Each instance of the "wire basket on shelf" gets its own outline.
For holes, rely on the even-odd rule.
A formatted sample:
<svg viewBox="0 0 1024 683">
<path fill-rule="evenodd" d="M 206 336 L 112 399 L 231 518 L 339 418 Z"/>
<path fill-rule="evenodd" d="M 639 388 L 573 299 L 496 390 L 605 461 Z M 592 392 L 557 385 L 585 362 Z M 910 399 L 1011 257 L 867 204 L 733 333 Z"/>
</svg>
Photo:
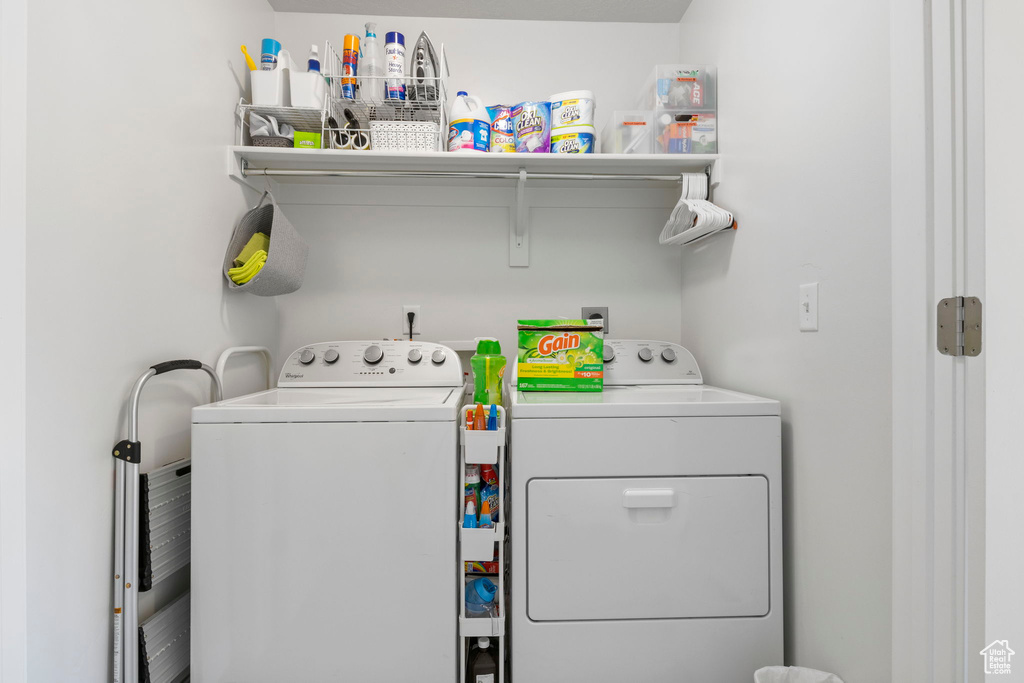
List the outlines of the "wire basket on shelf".
<svg viewBox="0 0 1024 683">
<path fill-rule="evenodd" d="M 325 147 L 348 149 L 372 149 L 386 151 L 439 151 L 444 149 L 444 132 L 446 128 L 446 115 L 448 70 L 443 44 L 440 48 L 436 76 L 428 77 L 406 76 L 398 79 L 385 76 L 359 76 L 355 79 L 343 78 L 343 61 L 329 41 L 325 44 L 324 61 L 324 73 L 328 87 L 329 111 L 324 130 Z M 406 99 L 390 99 L 385 97 L 385 85 L 397 81 L 405 85 Z M 368 147 L 360 146 L 362 142 L 370 143 Z M 389 132 L 383 137 L 385 128 Z"/>
<path fill-rule="evenodd" d="M 328 115 L 328 104 L 322 109 L 254 105 L 241 100 L 237 107 L 237 114 L 240 124 L 238 131 L 238 145 L 244 145 L 246 134 L 251 129 L 250 114 L 256 114 L 264 118 L 272 116 L 279 125 L 286 124 L 301 132 L 321 133 L 322 139 L 321 147 L 326 147 L 324 129 Z M 292 147 L 294 142 L 291 138 L 275 136 L 250 136 L 251 144 L 255 146 L 268 147 Z"/>
</svg>

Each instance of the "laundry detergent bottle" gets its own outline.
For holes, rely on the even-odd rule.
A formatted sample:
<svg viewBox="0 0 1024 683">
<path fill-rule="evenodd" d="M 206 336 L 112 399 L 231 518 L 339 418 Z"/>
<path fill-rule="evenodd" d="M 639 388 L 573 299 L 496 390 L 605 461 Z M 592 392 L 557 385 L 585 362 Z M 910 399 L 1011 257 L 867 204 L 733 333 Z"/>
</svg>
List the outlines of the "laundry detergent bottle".
<svg viewBox="0 0 1024 683">
<path fill-rule="evenodd" d="M 500 343 L 494 338 L 478 338 L 476 354 L 470 360 L 474 378 L 474 388 L 473 401 L 487 406 L 492 405 L 502 405 L 502 381 L 507 361 L 501 354 Z"/>
<path fill-rule="evenodd" d="M 459 91 L 456 98 L 451 107 L 449 119 L 448 146 L 448 152 L 488 152 L 490 145 L 490 116 L 479 97 L 471 96 L 465 91 Z"/>
<path fill-rule="evenodd" d="M 467 616 L 476 618 L 497 616 L 494 601 L 499 587 L 487 578 L 477 578 L 467 582 L 465 590 L 465 611 Z"/>
</svg>

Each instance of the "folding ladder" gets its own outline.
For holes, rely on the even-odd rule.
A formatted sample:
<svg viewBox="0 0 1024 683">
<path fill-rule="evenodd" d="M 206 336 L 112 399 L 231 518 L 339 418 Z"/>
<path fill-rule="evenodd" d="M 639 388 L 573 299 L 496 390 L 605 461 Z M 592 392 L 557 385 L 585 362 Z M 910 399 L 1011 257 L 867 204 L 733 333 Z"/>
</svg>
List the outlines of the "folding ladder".
<svg viewBox="0 0 1024 683">
<path fill-rule="evenodd" d="M 140 625 L 138 615 L 138 592 L 148 590 L 190 562 L 190 460 L 177 461 L 140 477 L 141 447 L 139 440 L 139 399 L 143 387 L 154 376 L 175 370 L 203 370 L 212 380 L 212 401 L 222 399 L 222 382 L 213 369 L 197 360 L 175 360 L 154 365 L 135 381 L 129 400 L 129 436 L 115 445 L 112 454 L 116 462 L 114 564 L 114 606 L 113 679 L 115 683 L 170 683 L 186 677 L 189 664 L 190 595 L 185 592 Z"/>
</svg>

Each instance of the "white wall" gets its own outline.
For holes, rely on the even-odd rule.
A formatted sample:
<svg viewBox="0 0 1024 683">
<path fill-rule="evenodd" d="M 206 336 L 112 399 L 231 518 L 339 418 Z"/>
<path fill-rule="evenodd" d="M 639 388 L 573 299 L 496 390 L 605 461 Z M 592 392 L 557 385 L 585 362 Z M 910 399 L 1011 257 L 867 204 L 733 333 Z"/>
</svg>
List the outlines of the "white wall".
<svg viewBox="0 0 1024 683">
<path fill-rule="evenodd" d="M 747 0 L 695 0 L 680 24 L 681 61 L 719 65 L 721 150 L 725 157 L 725 177 L 715 201 L 735 212 L 740 230 L 683 252 L 682 340 L 701 362 L 707 382 L 780 398 L 784 407 L 786 663 L 836 672 L 848 683 L 890 681 L 891 519 L 889 117 L 888 5 L 880 0 L 860 3 L 808 0 L 772 4 Z M 798 329 L 798 286 L 810 282 L 820 282 L 820 332 L 802 334 Z"/>
<path fill-rule="evenodd" d="M 0 357 L 6 359 L 5 379 L 0 388 L 0 683 L 17 683 L 25 679 L 26 657 L 25 627 L 27 616 L 26 594 L 26 537 L 25 444 L 26 410 L 25 399 L 26 377 L 26 269 L 25 178 L 27 143 L 24 131 L 27 120 L 26 92 L 27 22 L 27 0 L 3 0 L 0 4 L 0 163 L 0 222 L 3 238 L 3 266 L 0 271 Z"/>
<path fill-rule="evenodd" d="M 986 530 L 985 645 L 997 639 L 1008 639 L 1010 647 L 1018 653 L 1011 661 L 1015 673 L 1003 680 L 1024 680 L 1024 622 L 1020 611 L 1024 605 L 1024 554 L 1020 540 L 1021 522 L 1024 518 L 1024 501 L 1020 494 L 1024 473 L 1024 461 L 1020 456 L 1020 445 L 1024 439 L 1024 429 L 1020 417 L 1024 409 L 1024 394 L 1020 382 L 1024 369 L 1018 343 L 1024 333 L 1024 317 L 1020 315 L 1019 296 L 1021 289 L 1019 255 L 1024 252 L 1024 234 L 1020 231 L 1019 196 L 1023 179 L 1018 157 L 1024 143 L 1018 115 L 1024 105 L 1024 95 L 1016 85 L 1024 53 L 1017 29 L 1024 24 L 1024 6 L 1014 0 L 992 0 L 985 3 L 985 97 L 986 271 L 983 352 L 987 356 L 986 394 L 987 442 L 986 465 Z M 980 658 L 976 652 L 967 652 L 968 661 L 977 664 Z"/>
<path fill-rule="evenodd" d="M 222 348 L 237 343 L 271 343 L 277 323 L 275 301 L 227 294 L 219 269 L 231 228 L 253 196 L 226 175 L 225 146 L 233 137 L 232 112 L 246 78 L 239 44 L 254 46 L 272 29 L 272 12 L 263 0 L 158 4 L 118 1 L 98 3 L 40 0 L 29 7 L 27 220 L 28 314 L 28 678 L 32 681 L 109 681 L 111 631 L 113 444 L 126 435 L 124 401 L 134 380 L 153 362 L 191 356 L 213 364 Z M 141 423 L 144 471 L 189 453 L 189 406 L 207 399 L 208 382 L 202 374 L 180 372 L 154 379 L 143 393 Z M 232 378 L 235 390 L 260 388 L 264 377 L 254 361 L 246 378 Z"/>
<path fill-rule="evenodd" d="M 673 61 L 678 52 L 678 38 L 675 24 L 637 23 L 606 23 L 455 19 L 428 17 L 383 17 L 296 13 L 276 13 L 276 36 L 296 59 L 304 60 L 312 42 L 322 46 L 325 39 L 339 50 L 345 34 L 365 35 L 365 21 L 378 21 L 377 34 L 383 50 L 385 32 L 394 30 L 404 33 L 408 58 L 421 31 L 426 31 L 437 51 L 445 44 L 450 71 L 449 96 L 460 90 L 482 97 L 486 104 L 513 104 L 528 100 L 546 100 L 553 94 L 569 90 L 592 89 L 597 101 L 597 125 L 599 130 L 614 109 L 634 109 L 642 82 L 654 64 Z"/>
<path fill-rule="evenodd" d="M 280 194 L 285 212 L 312 246 L 306 280 L 300 292 L 281 298 L 281 353 L 287 353 L 310 341 L 400 336 L 402 304 L 421 304 L 423 340 L 444 341 L 498 335 L 507 354 L 515 348 L 515 320 L 526 317 L 579 316 L 581 305 L 609 305 L 613 336 L 679 339 L 680 253 L 657 246 L 657 235 L 676 199 L 671 189 L 561 191 L 532 182 L 526 187 L 531 210 L 530 268 L 508 267 L 508 208 L 515 194 L 511 182 L 479 181 L 478 185 L 457 187 L 417 184 L 385 188 L 355 181 L 320 186 L 283 187 Z M 595 90 L 599 122 L 615 109 L 633 108 L 642 80 L 654 63 L 673 60 L 678 48 L 675 24 L 603 24 L 401 18 L 379 18 L 378 35 L 397 29 L 406 35 L 408 50 L 424 28 L 438 48 L 443 41 L 449 51 L 450 87 L 481 95 L 487 103 L 543 99 L 560 90 L 587 88 Z M 303 57 L 310 42 L 340 44 L 345 33 L 362 33 L 366 17 L 278 13 L 276 38 Z M 631 49 L 613 51 L 616 42 Z"/>
</svg>

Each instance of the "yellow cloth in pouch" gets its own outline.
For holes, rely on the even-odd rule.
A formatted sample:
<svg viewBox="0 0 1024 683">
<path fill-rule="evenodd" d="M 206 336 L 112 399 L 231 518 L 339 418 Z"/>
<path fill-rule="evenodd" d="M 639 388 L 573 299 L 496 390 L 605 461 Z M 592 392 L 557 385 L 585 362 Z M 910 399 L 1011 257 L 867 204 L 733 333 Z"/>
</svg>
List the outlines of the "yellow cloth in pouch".
<svg viewBox="0 0 1024 683">
<path fill-rule="evenodd" d="M 265 255 L 269 250 L 270 239 L 267 234 L 260 232 L 255 232 L 233 262 L 236 267 L 240 267 L 245 265 L 257 251 L 262 251 Z"/>
</svg>

